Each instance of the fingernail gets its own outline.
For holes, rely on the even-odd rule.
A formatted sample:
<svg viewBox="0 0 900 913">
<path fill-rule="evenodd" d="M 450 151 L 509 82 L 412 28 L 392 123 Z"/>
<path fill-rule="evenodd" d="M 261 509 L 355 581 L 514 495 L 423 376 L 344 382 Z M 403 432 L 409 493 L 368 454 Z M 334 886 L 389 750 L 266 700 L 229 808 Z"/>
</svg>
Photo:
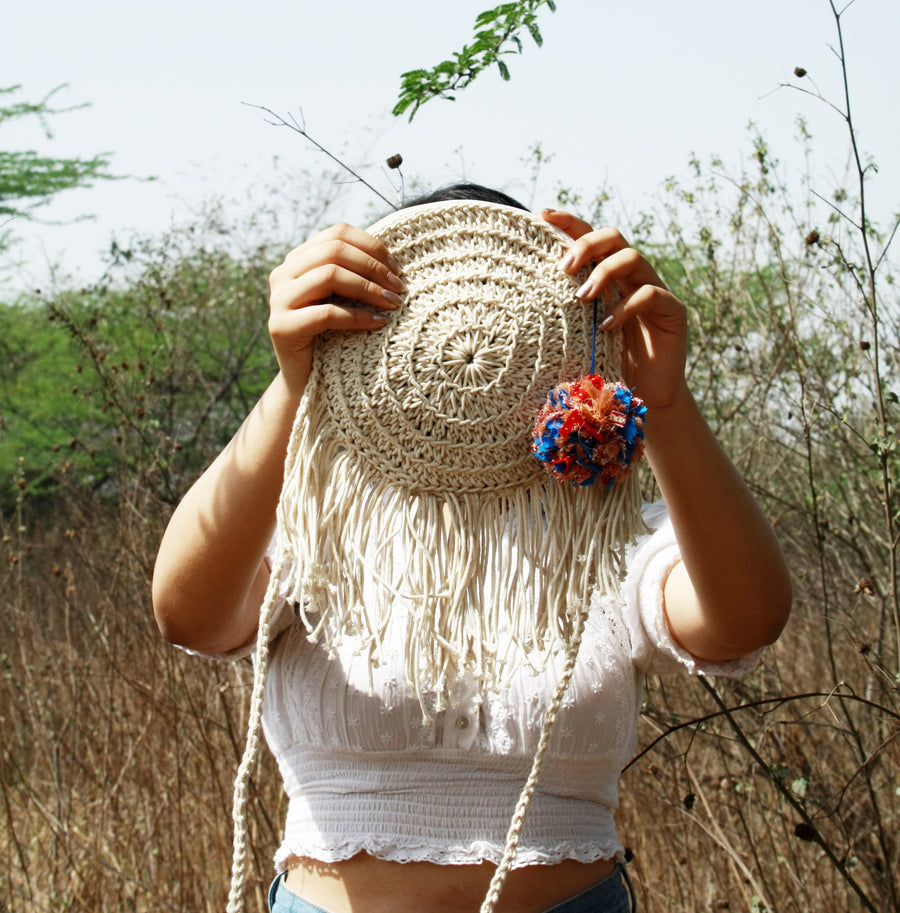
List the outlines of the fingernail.
<svg viewBox="0 0 900 913">
<path fill-rule="evenodd" d="M 588 300 L 594 297 L 594 283 L 593 279 L 589 279 L 576 291 L 575 296 L 583 300 Z"/>
<path fill-rule="evenodd" d="M 399 273 L 400 269 L 399 263 L 396 260 L 396 259 L 389 255 L 387 259 L 387 264 L 391 270 Z"/>
<path fill-rule="evenodd" d="M 604 330 L 610 327 L 613 322 L 614 318 L 614 314 L 607 314 L 600 323 L 598 328 L 601 330 Z"/>
<path fill-rule="evenodd" d="M 396 307 L 403 305 L 403 299 L 395 293 L 386 289 L 382 289 L 382 296 L 392 303 Z"/>
<path fill-rule="evenodd" d="M 386 323 L 392 318 L 392 314 L 388 312 L 379 311 L 371 313 L 371 318 L 375 321 L 381 323 Z"/>
<path fill-rule="evenodd" d="M 574 252 L 569 252 L 562 260 L 560 264 L 560 269 L 565 272 L 571 269 L 575 262 L 576 258 Z"/>
<path fill-rule="evenodd" d="M 386 277 L 388 282 L 401 291 L 405 291 L 407 287 L 404 281 L 401 279 L 394 272 L 389 272 Z"/>
<path fill-rule="evenodd" d="M 542 213 L 552 214 L 556 212 L 556 210 L 552 208 L 544 208 L 543 210 L 542 208 Z"/>
</svg>

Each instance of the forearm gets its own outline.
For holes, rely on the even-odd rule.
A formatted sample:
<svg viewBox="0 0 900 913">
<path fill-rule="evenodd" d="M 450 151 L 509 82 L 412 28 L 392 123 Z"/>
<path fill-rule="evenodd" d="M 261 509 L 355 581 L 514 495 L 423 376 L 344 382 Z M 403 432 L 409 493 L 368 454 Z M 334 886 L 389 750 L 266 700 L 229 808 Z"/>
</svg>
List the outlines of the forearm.
<svg viewBox="0 0 900 913">
<path fill-rule="evenodd" d="M 227 652 L 248 642 L 255 632 L 268 578 L 263 554 L 273 532 L 284 471 L 284 461 L 296 412 L 312 368 L 313 340 L 325 331 L 373 332 L 386 326 L 392 311 L 401 306 L 404 283 L 396 273 L 398 266 L 382 243 L 354 226 L 340 224 L 325 230 L 290 252 L 270 276 L 270 307 L 268 328 L 281 370 L 233 440 L 188 493 L 174 513 L 161 544 L 153 579 L 153 607 L 159 629 L 168 640 L 207 653 Z"/>
<path fill-rule="evenodd" d="M 783 556 L 770 524 L 709 428 L 686 388 L 669 406 L 647 415 L 646 452 L 670 514 L 684 563 L 673 570 L 666 584 L 665 601 L 670 628 L 678 641 L 695 656 L 712 660 L 732 658 L 774 641 L 788 618 L 791 600 L 791 585 Z"/>
<path fill-rule="evenodd" d="M 569 275 L 591 264 L 590 278 L 576 293 L 585 300 L 615 288 L 614 303 L 599 328 L 606 333 L 623 333 L 622 378 L 647 403 L 646 452 L 668 508 L 684 560 L 670 572 L 664 591 L 665 609 L 671 631 L 684 648 L 700 659 L 729 660 L 775 640 L 787 619 L 791 601 L 790 577 L 771 527 L 703 419 L 684 381 L 688 323 L 685 305 L 670 292 L 650 264 L 612 228 L 595 229 L 570 214 L 544 210 L 544 218 L 574 238 L 561 266 Z"/>
<path fill-rule="evenodd" d="M 230 443 L 190 490 L 172 516 L 160 547 L 153 578 L 153 607 L 158 626 L 168 641 L 205 652 L 222 653 L 248 642 L 257 626 L 259 606 L 267 577 L 263 560 L 265 549 L 273 533 L 287 447 L 299 400 L 279 373 Z"/>
</svg>

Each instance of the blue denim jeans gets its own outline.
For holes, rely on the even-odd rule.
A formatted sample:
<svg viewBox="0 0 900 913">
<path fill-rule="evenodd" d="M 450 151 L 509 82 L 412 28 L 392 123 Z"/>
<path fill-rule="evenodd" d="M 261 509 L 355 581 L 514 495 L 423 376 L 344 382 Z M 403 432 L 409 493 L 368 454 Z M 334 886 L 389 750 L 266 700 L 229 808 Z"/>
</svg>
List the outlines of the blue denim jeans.
<svg viewBox="0 0 900 913">
<path fill-rule="evenodd" d="M 637 910 L 634 890 L 624 866 L 619 865 L 614 872 L 596 884 L 548 909 L 545 913 L 633 913 Z M 282 883 L 286 873 L 282 872 L 274 880 L 270 888 L 268 901 L 270 913 L 329 913 L 285 889 Z"/>
</svg>

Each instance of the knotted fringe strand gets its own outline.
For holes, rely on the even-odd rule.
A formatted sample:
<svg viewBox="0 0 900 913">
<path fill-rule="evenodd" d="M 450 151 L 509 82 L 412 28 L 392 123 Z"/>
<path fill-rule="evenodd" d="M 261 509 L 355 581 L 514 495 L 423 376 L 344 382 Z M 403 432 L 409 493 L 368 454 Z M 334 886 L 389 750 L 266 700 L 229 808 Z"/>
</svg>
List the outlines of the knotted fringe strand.
<svg viewBox="0 0 900 913">
<path fill-rule="evenodd" d="M 529 776 L 521 792 L 510 823 L 503 857 L 493 876 L 487 893 L 480 909 L 480 913 L 493 913 L 517 853 L 517 849 L 527 815 L 537 784 L 563 699 L 571 681 L 582 640 L 587 616 L 587 607 L 579 603 L 574 618 L 575 628 L 573 636 L 566 648 L 566 661 L 552 700 L 545 713 L 538 745 Z"/>
</svg>

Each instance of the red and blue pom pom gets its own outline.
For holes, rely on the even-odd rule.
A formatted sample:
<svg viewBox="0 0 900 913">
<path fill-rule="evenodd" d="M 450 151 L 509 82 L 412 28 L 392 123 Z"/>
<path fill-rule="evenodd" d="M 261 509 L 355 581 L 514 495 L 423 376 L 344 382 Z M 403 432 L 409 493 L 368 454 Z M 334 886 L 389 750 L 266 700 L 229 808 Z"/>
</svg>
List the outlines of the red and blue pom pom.
<svg viewBox="0 0 900 913">
<path fill-rule="evenodd" d="M 567 481 L 577 486 L 587 486 L 599 482 L 607 487 L 624 479 L 643 453 L 646 406 L 630 389 L 621 383 L 606 383 L 600 375 L 589 374 L 574 382 L 562 384 L 551 390 L 534 426 L 532 451 L 555 480 L 561 483 Z"/>
</svg>

